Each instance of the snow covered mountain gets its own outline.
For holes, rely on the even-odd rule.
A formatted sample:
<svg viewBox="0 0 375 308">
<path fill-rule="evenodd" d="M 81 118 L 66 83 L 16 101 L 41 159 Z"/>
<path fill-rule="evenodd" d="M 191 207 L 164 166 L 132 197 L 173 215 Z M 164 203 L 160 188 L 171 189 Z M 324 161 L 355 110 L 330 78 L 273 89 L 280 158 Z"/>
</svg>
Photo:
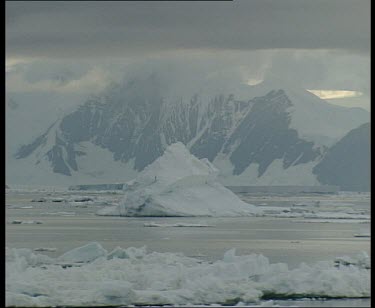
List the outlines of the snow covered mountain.
<svg viewBox="0 0 375 308">
<path fill-rule="evenodd" d="M 133 178 L 148 165 L 161 156 L 168 145 L 181 141 L 197 158 L 207 158 L 219 168 L 221 181 L 229 185 L 289 185 L 315 185 L 320 183 L 312 169 L 323 159 L 328 149 L 351 130 L 369 121 L 369 112 L 358 108 L 346 108 L 332 105 L 302 89 L 297 89 L 285 84 L 266 82 L 256 86 L 239 86 L 231 90 L 213 91 L 207 88 L 200 89 L 190 95 L 177 95 L 167 91 L 157 75 L 153 74 L 146 78 L 132 80 L 123 84 L 112 86 L 100 95 L 88 99 L 85 103 L 55 122 L 32 141 L 19 147 L 7 163 L 7 183 L 23 184 L 27 183 L 65 185 L 84 183 L 123 182 Z"/>
</svg>

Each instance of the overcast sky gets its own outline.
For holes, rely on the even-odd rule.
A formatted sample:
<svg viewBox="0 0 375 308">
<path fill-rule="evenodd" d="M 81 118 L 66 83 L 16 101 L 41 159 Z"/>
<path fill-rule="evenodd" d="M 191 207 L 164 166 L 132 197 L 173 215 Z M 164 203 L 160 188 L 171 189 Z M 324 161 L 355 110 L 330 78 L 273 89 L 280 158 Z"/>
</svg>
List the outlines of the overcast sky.
<svg viewBox="0 0 375 308">
<path fill-rule="evenodd" d="M 333 100 L 338 104 L 370 108 L 370 0 L 256 0 L 235 1 L 205 2 L 127 2 L 94 1 L 80 2 L 26 1 L 6 2 L 6 68 L 7 72 L 6 87 L 8 93 L 26 92 L 91 93 L 100 90 L 113 80 L 119 80 L 123 74 L 137 67 L 154 67 L 161 70 L 172 66 L 177 67 L 179 72 L 186 70 L 189 76 L 220 73 L 250 83 L 272 76 L 278 76 L 295 82 L 307 89 L 355 91 L 355 96 Z"/>
</svg>

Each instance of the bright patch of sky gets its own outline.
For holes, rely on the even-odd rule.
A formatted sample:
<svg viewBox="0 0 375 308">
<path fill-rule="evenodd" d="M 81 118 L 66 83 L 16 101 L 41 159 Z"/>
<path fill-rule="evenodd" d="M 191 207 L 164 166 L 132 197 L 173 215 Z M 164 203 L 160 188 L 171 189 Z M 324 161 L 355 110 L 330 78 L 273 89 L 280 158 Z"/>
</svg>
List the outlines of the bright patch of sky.
<svg viewBox="0 0 375 308">
<path fill-rule="evenodd" d="M 336 99 L 345 98 L 358 97 L 362 96 L 363 93 L 357 91 L 337 90 L 307 90 L 317 96 L 318 96 L 323 99 Z"/>
</svg>

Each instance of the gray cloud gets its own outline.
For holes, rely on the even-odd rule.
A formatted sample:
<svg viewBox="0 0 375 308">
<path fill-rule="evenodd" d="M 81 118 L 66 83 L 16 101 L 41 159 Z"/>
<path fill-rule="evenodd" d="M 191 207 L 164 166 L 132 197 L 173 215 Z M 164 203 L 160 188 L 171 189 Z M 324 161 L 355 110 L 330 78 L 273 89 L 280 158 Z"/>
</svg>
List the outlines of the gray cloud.
<svg viewBox="0 0 375 308">
<path fill-rule="evenodd" d="M 342 49 L 368 53 L 370 46 L 370 1 L 326 0 L 246 0 L 248 1 L 216 2 L 114 2 L 109 1 L 93 2 L 6 2 L 6 51 L 8 56 L 76 57 L 115 56 L 126 57 L 157 53 L 163 51 L 197 49 L 244 50 L 286 48 L 309 49 Z"/>
<path fill-rule="evenodd" d="M 370 70 L 370 57 L 360 54 L 354 54 L 332 51 L 308 51 L 279 51 L 273 54 L 267 74 L 275 74 L 291 81 L 299 81 L 305 87 L 311 89 L 328 89 L 355 90 L 363 92 L 369 92 Z"/>
<path fill-rule="evenodd" d="M 59 82 L 63 84 L 72 80 L 77 80 L 83 77 L 90 70 L 90 66 L 86 63 L 82 63 L 81 60 L 78 64 L 76 61 L 72 62 L 66 61 L 34 61 L 28 65 L 24 65 L 25 68 L 24 73 L 25 80 L 28 82 L 33 83 L 39 82 L 45 80 L 54 80 Z"/>
<path fill-rule="evenodd" d="M 52 88 L 69 93 L 90 94 L 93 88 L 101 88 L 105 83 L 135 76 L 145 76 L 155 71 L 170 88 L 185 92 L 194 91 L 208 80 L 214 80 L 219 90 L 250 79 L 275 76 L 281 79 L 287 79 L 307 89 L 352 90 L 363 92 L 364 96 L 356 100 L 350 99 L 353 103 L 368 107 L 370 100 L 370 0 L 236 0 L 232 2 L 169 2 L 87 1 L 83 2 L 56 1 L 6 2 L 6 25 L 7 91 L 18 92 L 26 88 L 30 91 L 46 91 Z"/>
</svg>

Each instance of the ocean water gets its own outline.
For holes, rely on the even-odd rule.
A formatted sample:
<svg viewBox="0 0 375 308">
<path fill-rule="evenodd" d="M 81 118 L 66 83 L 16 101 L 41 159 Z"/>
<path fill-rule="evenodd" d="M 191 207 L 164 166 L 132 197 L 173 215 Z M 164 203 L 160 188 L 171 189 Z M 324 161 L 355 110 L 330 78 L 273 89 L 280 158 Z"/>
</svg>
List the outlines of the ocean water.
<svg viewBox="0 0 375 308">
<path fill-rule="evenodd" d="M 6 247 L 11 248 L 52 248 L 56 250 L 41 252 L 52 257 L 56 257 L 71 249 L 84 245 L 92 241 L 99 242 L 108 252 L 118 246 L 123 248 L 147 246 L 147 251 L 166 252 L 180 252 L 187 256 L 198 258 L 207 261 L 215 261 L 221 259 L 227 250 L 235 247 L 237 256 L 254 253 L 264 255 L 273 263 L 286 263 L 291 268 L 295 268 L 302 262 L 309 264 L 330 260 L 340 256 L 352 257 L 363 251 L 370 255 L 370 238 L 353 236 L 357 234 L 370 232 L 370 223 L 343 223 L 339 221 L 326 223 L 316 222 L 303 223 L 302 219 L 290 218 L 256 217 L 221 218 L 148 218 L 104 217 L 95 215 L 96 211 L 104 206 L 98 202 L 94 204 L 59 202 L 31 202 L 31 200 L 47 196 L 45 192 L 15 192 L 7 192 L 6 201 Z M 334 195 L 290 196 L 240 196 L 245 200 L 256 205 L 267 206 L 290 206 L 295 203 L 320 201 L 332 209 L 343 207 L 366 211 L 370 211 L 370 200 L 368 195 L 350 194 L 341 196 Z M 263 304 L 286 306 L 317 307 L 357 307 L 370 306 L 370 299 L 360 299 L 308 300 L 274 300 Z M 99 197 L 107 203 L 118 202 L 122 195 L 110 194 L 95 194 L 86 192 L 80 195 Z M 210 227 L 180 227 L 164 226 L 178 223 L 207 225 Z M 40 224 L 11 224 L 13 220 L 30 221 L 40 221 Z M 65 198 L 71 195 L 68 191 L 64 193 L 50 193 L 49 197 L 53 196 Z M 144 227 L 149 223 L 154 223 L 161 227 Z"/>
</svg>

